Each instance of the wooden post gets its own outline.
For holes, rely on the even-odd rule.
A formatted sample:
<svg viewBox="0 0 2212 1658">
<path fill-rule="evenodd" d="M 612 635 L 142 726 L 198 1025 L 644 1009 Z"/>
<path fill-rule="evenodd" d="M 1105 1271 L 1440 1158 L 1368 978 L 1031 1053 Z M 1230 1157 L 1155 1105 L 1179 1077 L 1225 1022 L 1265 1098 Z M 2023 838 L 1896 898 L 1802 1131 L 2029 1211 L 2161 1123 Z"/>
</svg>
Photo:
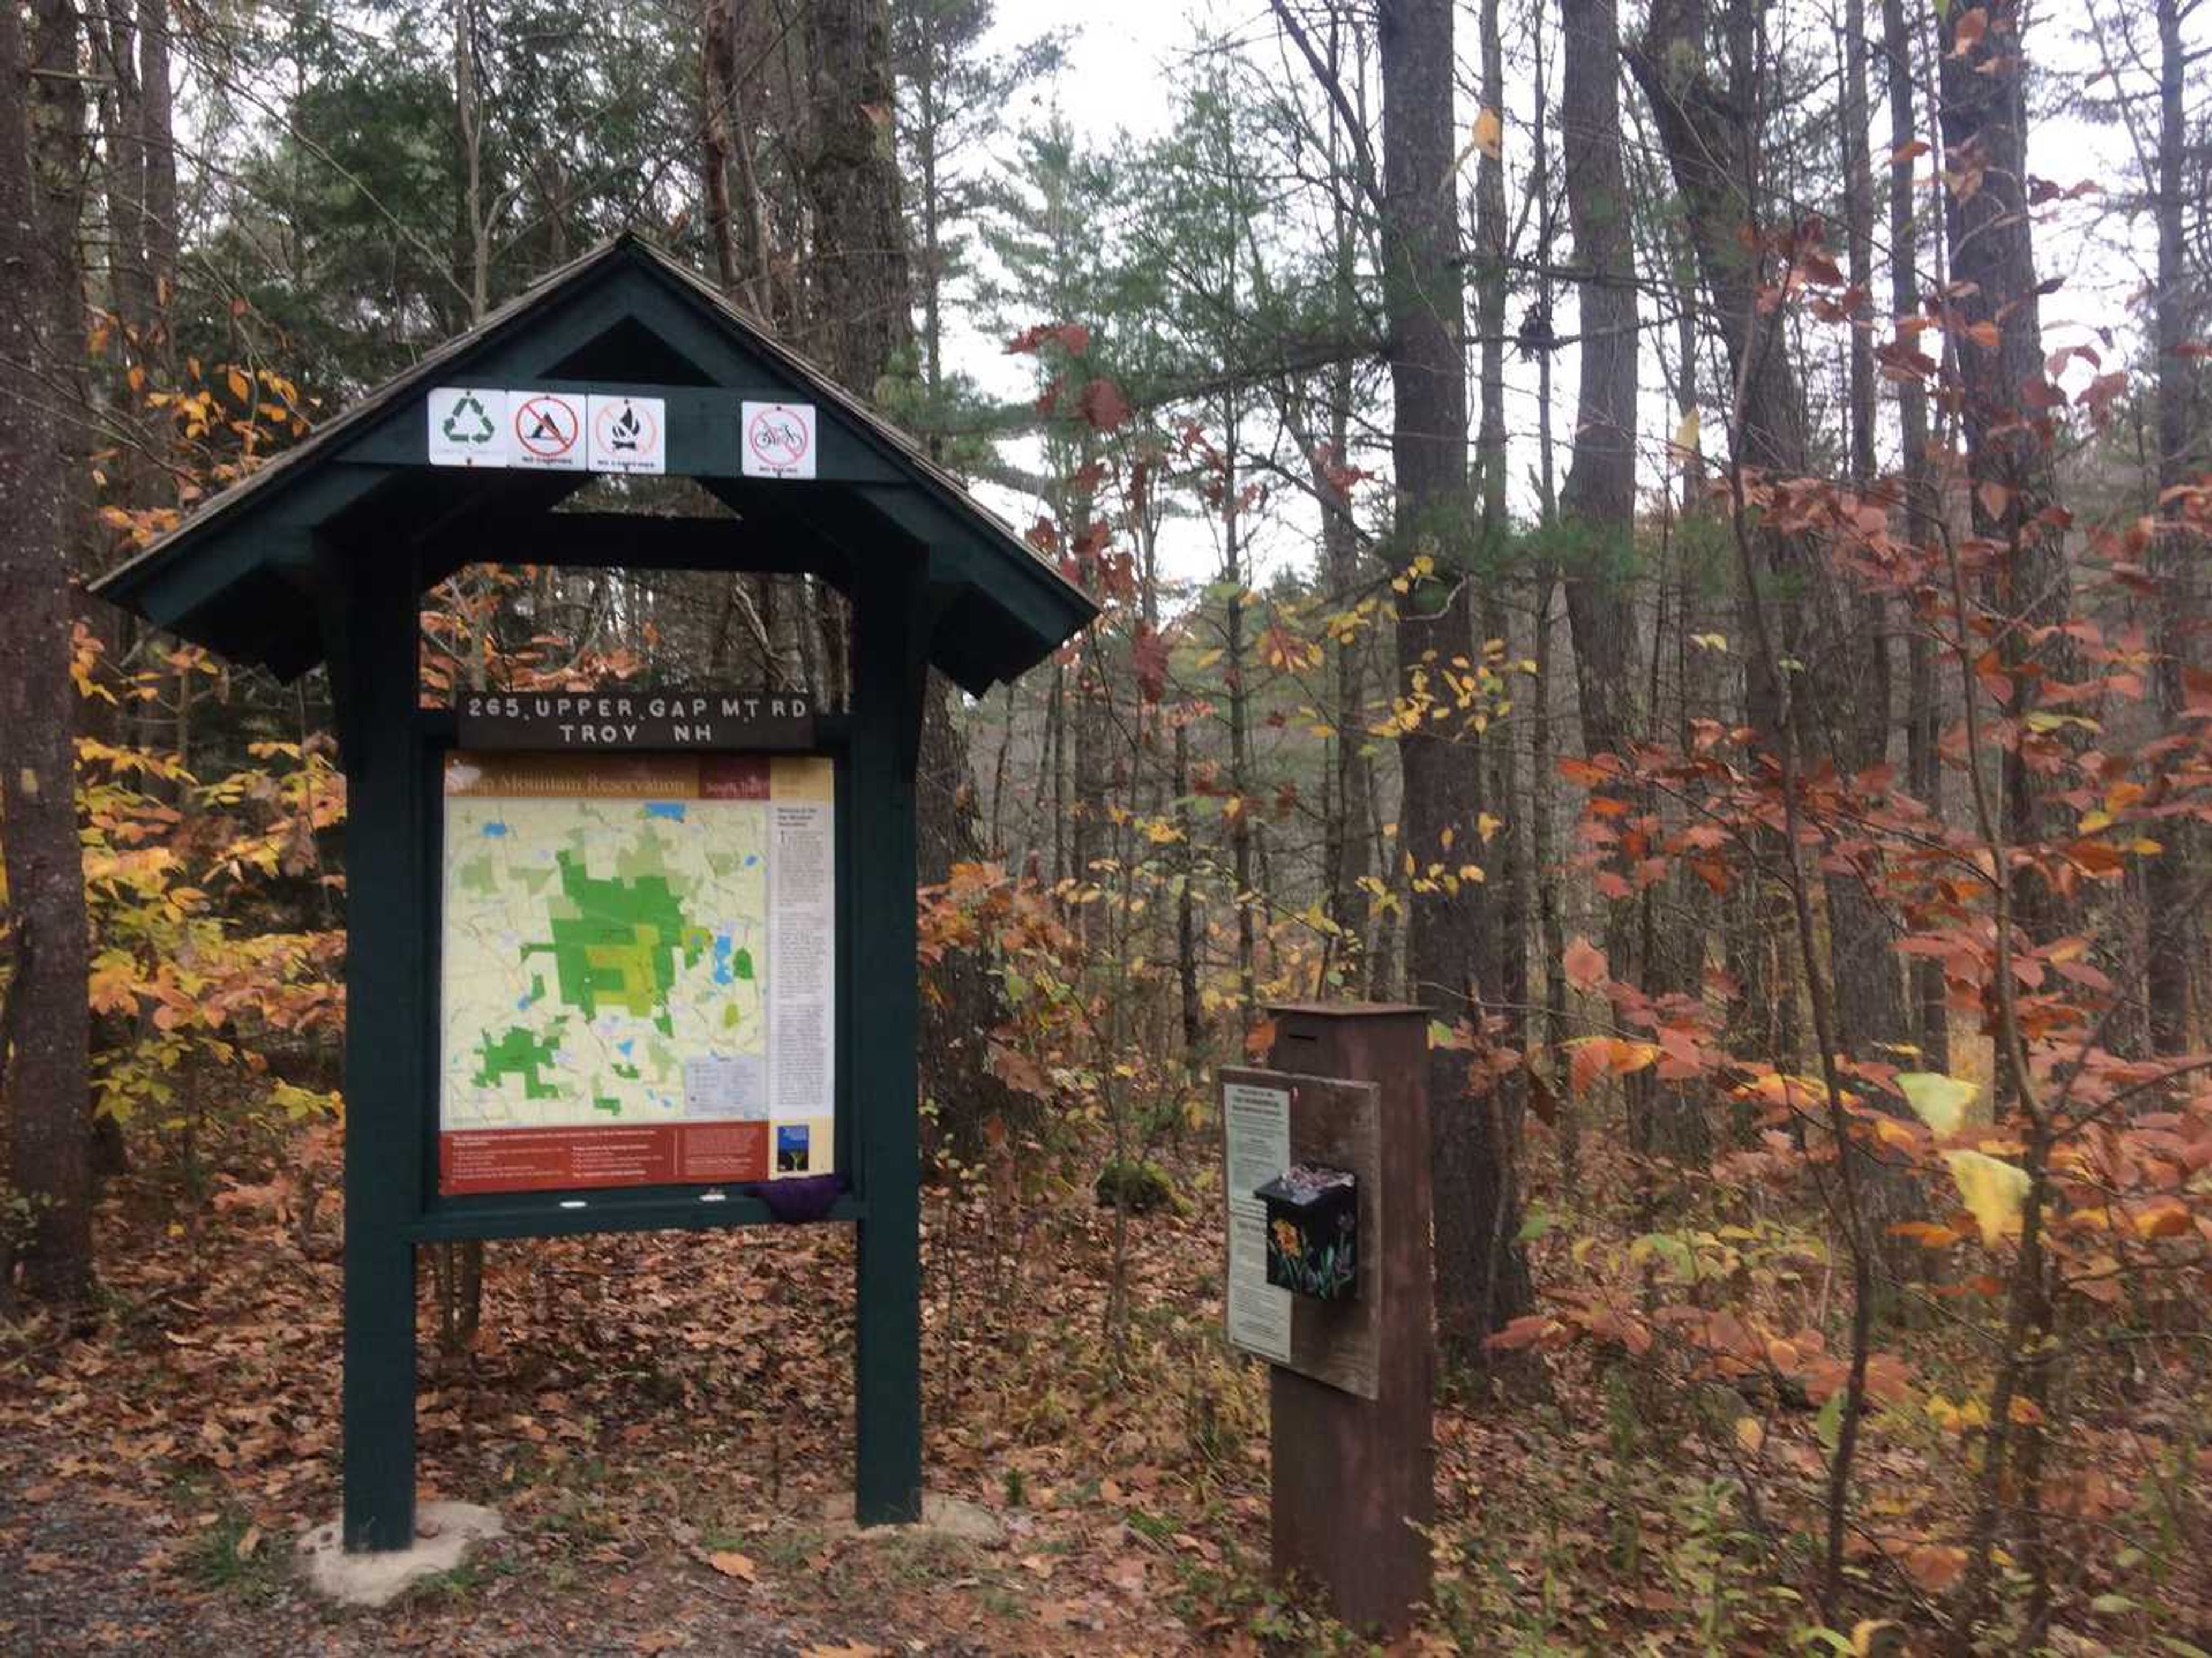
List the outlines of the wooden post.
<svg viewBox="0 0 2212 1658">
<path fill-rule="evenodd" d="M 888 551 L 854 592 L 853 824 L 851 884 L 851 1101 L 856 1193 L 864 1206 L 856 1236 L 856 1520 L 863 1525 L 916 1521 L 921 1508 L 916 918 L 917 829 L 915 784 L 927 636 L 919 565 L 899 566 Z"/>
<path fill-rule="evenodd" d="M 345 834 L 348 928 L 344 1192 L 343 1545 L 348 1551 L 392 1551 L 413 1545 L 415 1519 L 416 1258 L 404 1230 L 420 1211 L 428 1019 L 424 917 L 428 914 L 424 778 L 419 722 L 416 592 L 407 556 L 380 549 L 377 556 L 354 562 L 349 606 L 331 625 L 344 632 L 344 652 L 331 652 L 337 699 L 349 709 L 344 759 L 350 809 Z"/>
<path fill-rule="evenodd" d="M 1278 1029 L 1270 1061 L 1276 1071 L 1376 1083 L 1380 1090 L 1381 1236 L 1361 1243 L 1378 1254 L 1380 1267 L 1378 1395 L 1370 1401 L 1278 1365 L 1271 1368 L 1273 1569 L 1279 1582 L 1298 1578 L 1322 1588 L 1346 1624 L 1401 1633 L 1431 1592 L 1431 1563 L 1425 1528 L 1434 1519 L 1432 1418 L 1433 1338 L 1425 1010 L 1402 1005 L 1293 1004 L 1271 1008 Z"/>
</svg>

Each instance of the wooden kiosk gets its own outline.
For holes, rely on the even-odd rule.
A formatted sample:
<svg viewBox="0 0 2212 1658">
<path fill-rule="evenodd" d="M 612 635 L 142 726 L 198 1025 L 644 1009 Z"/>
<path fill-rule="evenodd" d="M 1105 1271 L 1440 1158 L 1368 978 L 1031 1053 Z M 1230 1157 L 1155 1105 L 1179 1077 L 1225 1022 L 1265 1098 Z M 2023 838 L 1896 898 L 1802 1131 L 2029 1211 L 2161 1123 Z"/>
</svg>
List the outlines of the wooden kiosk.
<svg viewBox="0 0 2212 1658">
<path fill-rule="evenodd" d="M 457 739 L 454 711 L 423 706 L 417 652 L 421 593 L 471 562 L 813 574 L 847 595 L 852 613 L 850 714 L 813 718 L 799 744 L 834 775 L 834 1002 L 835 1193 L 823 1217 L 856 1228 L 856 1507 L 862 1524 L 917 1519 L 921 1493 L 919 1345 L 915 769 L 927 670 L 978 694 L 1032 667 L 1089 623 L 1096 607 L 897 432 L 666 256 L 626 234 L 567 265 L 222 495 L 94 588 L 156 626 L 288 679 L 327 665 L 349 787 L 344 1288 L 344 1547 L 353 1552 L 402 1549 L 414 1540 L 418 1244 L 449 1240 L 757 1224 L 774 1216 L 758 1189 L 729 1179 L 472 1192 L 441 1189 L 438 1096 L 442 768 Z M 558 510 L 578 489 L 608 471 L 688 476 L 733 516 L 685 519 Z"/>
</svg>

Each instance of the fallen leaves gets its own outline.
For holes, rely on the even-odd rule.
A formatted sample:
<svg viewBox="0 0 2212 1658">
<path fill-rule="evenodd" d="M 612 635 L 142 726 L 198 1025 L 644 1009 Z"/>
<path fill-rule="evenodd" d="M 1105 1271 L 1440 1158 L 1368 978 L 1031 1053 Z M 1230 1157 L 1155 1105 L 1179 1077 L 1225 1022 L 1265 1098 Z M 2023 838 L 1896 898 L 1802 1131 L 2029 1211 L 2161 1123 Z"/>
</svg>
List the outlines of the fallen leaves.
<svg viewBox="0 0 2212 1658">
<path fill-rule="evenodd" d="M 750 1583 L 757 1580 L 757 1568 L 754 1561 L 744 1554 L 733 1551 L 717 1551 L 707 1555 L 708 1564 L 720 1575 Z"/>
</svg>

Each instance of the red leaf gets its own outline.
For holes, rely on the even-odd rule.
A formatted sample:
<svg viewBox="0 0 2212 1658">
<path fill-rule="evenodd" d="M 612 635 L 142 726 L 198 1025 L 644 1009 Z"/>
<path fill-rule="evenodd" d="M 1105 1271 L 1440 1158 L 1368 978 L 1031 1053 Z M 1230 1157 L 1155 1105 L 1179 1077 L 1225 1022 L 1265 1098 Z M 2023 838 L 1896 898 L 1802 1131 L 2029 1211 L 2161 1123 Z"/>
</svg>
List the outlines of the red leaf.
<svg viewBox="0 0 2212 1658">
<path fill-rule="evenodd" d="M 1110 379 L 1100 378 L 1092 380 L 1085 386 L 1079 400 L 1079 412 L 1088 423 L 1099 432 L 1111 432 L 1127 421 L 1134 411 L 1118 386 Z"/>
<path fill-rule="evenodd" d="M 1140 695 L 1146 703 L 1158 703 L 1164 695 L 1170 655 L 1165 639 L 1148 624 L 1140 624 L 1133 648 L 1133 664 Z"/>
</svg>

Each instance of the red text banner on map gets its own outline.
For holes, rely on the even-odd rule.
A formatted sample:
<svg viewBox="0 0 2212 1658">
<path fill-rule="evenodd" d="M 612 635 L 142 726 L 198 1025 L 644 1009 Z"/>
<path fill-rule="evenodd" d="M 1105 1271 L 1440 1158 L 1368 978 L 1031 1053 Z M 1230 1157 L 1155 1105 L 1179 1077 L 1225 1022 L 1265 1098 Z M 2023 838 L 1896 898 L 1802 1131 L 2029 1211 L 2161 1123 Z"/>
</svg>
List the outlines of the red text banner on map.
<svg viewBox="0 0 2212 1658">
<path fill-rule="evenodd" d="M 778 755 L 466 752 L 447 756 L 441 972 L 439 1190 L 447 1195 L 671 1184 L 723 1184 L 834 1171 L 834 773 L 827 758 Z"/>
</svg>

